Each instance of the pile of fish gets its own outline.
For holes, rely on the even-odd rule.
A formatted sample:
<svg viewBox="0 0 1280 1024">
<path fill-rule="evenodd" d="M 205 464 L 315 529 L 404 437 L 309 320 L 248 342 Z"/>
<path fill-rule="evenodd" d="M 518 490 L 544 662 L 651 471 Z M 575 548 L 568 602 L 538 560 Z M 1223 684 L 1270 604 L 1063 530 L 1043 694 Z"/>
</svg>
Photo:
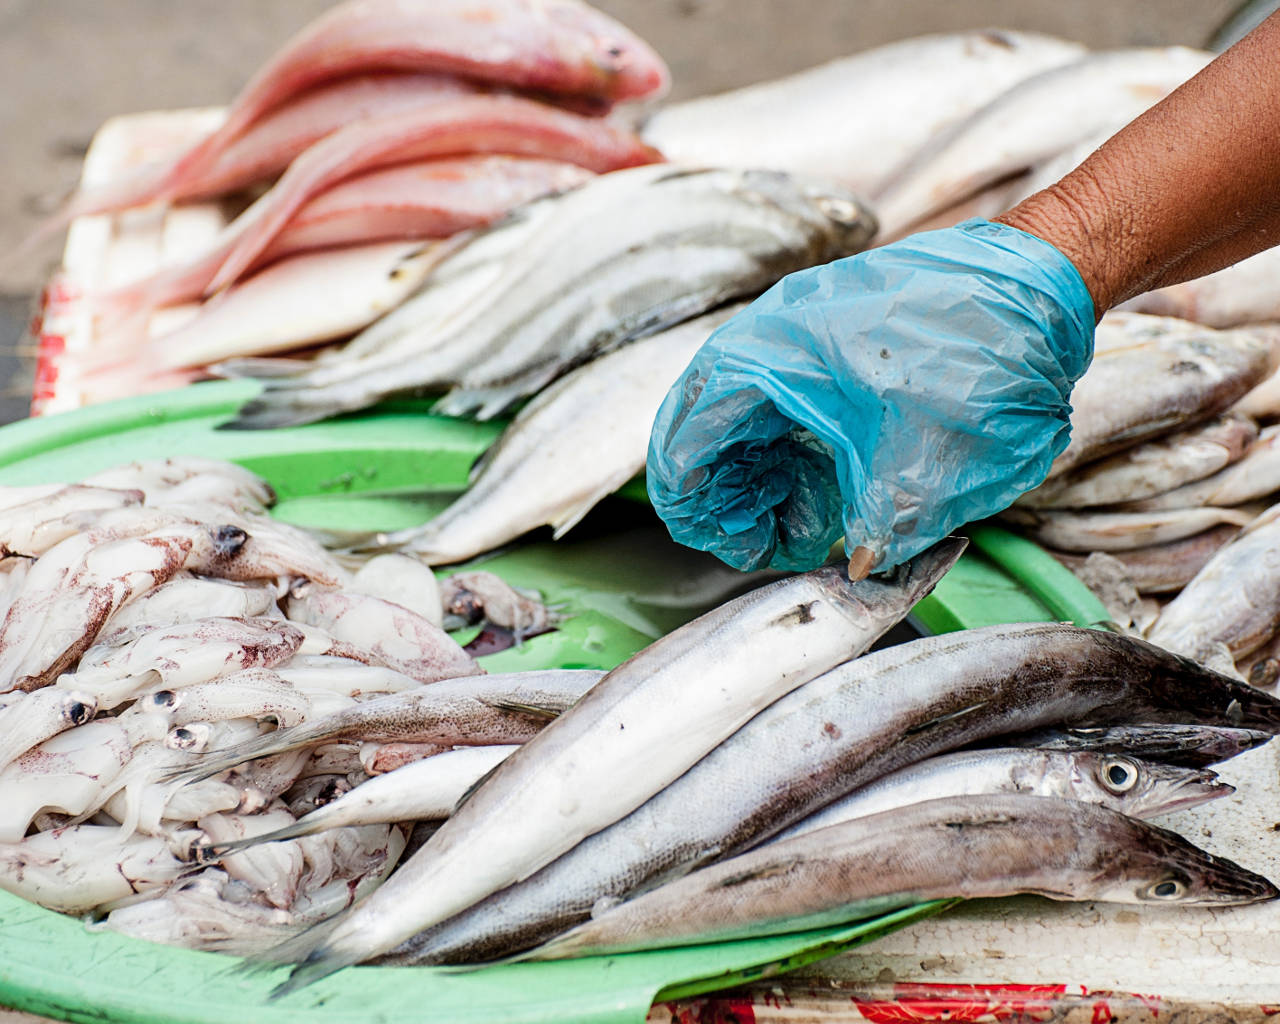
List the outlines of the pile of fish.
<svg viewBox="0 0 1280 1024">
<path fill-rule="evenodd" d="M 1280 534 L 1274 524 L 1280 511 L 1280 380 L 1272 375 L 1280 356 L 1280 326 L 1264 325 L 1216 330 L 1182 320 L 1134 313 L 1106 315 L 1096 333 L 1097 357 L 1073 393 L 1072 439 L 1043 484 L 1022 497 L 1002 518 L 1049 548 L 1103 599 L 1117 624 L 1170 649 L 1261 686 L 1274 685 L 1280 673 L 1275 636 L 1280 629 L 1280 597 L 1275 566 L 1280 553 Z"/>
<path fill-rule="evenodd" d="M 6 489 L 1 717 L 0 888 L 125 935 L 297 965 L 283 992 L 353 963 L 452 964 L 580 955 L 786 931 L 881 913 L 925 899 L 1041 892 L 1062 899 L 1229 905 L 1275 898 L 1268 881 L 1141 819 L 1232 793 L 1207 766 L 1268 741 L 1280 728 L 1280 700 L 1135 638 L 1055 624 L 1012 625 L 932 637 L 867 653 L 953 566 L 965 542 L 949 538 L 890 575 L 851 582 L 840 565 L 767 583 L 678 628 L 611 671 L 559 670 L 489 674 L 441 627 L 482 615 L 524 635 L 555 625 L 545 607 L 487 573 L 458 573 L 439 582 L 421 561 L 398 553 L 340 563 L 308 535 L 267 516 L 271 489 L 244 469 L 201 459 L 119 466 L 75 484 Z"/>
</svg>

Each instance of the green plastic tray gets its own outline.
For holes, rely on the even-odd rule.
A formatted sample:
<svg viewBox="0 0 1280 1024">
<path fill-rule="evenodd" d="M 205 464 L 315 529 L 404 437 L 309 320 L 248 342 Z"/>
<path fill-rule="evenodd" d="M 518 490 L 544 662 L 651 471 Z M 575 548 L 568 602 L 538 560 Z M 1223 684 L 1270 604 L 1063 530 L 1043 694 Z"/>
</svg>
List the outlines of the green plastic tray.
<svg viewBox="0 0 1280 1024">
<path fill-rule="evenodd" d="M 518 964 L 459 974 L 426 968 L 351 968 L 277 1002 L 264 1001 L 282 975 L 236 974 L 235 960 L 87 930 L 80 922 L 0 892 L 0 1004 L 65 1020 L 179 1024 L 249 1020 L 266 1024 L 309 1021 L 511 1024 L 641 1022 L 653 1001 L 683 997 L 769 976 L 847 950 L 952 905 L 938 900 L 866 922 L 764 939 L 544 964 Z M 268 478 L 281 497 L 274 514 L 287 521 L 334 530 L 386 530 L 422 522 L 463 488 L 470 464 L 500 432 L 502 424 L 478 424 L 431 416 L 425 404 L 397 403 L 329 422 L 265 433 L 215 430 L 257 388 L 252 382 L 217 382 L 20 423 L 0 429 L 0 486 L 76 479 L 120 462 L 182 454 L 227 458 Z M 536 538 L 483 561 L 515 585 L 534 587 L 569 616 L 561 629 L 484 660 L 495 671 L 554 666 L 610 668 L 669 630 L 758 581 L 732 572 L 710 557 L 673 545 L 640 502 L 605 503 L 566 539 L 553 544 Z M 1033 544 L 994 528 L 974 527 L 973 547 L 913 614 L 913 623 L 930 633 L 1004 622 L 1070 620 L 1086 626 L 1105 621 L 1106 611 L 1074 577 Z M 623 493 L 643 499 L 643 487 L 633 484 Z"/>
</svg>

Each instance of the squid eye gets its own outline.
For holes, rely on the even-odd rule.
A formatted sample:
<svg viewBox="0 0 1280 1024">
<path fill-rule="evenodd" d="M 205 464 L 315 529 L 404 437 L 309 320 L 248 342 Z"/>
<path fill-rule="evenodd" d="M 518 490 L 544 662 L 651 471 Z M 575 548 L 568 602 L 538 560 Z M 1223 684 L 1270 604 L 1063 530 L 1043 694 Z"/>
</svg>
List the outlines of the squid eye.
<svg viewBox="0 0 1280 1024">
<path fill-rule="evenodd" d="M 95 710 L 92 706 L 77 701 L 71 704 L 67 712 L 68 721 L 74 726 L 82 725 L 86 723 L 93 717 Z"/>
<path fill-rule="evenodd" d="M 1129 760 L 1118 758 L 1105 760 L 1101 767 L 1101 778 L 1104 786 L 1110 791 L 1117 794 L 1124 793 L 1132 789 L 1138 783 L 1138 767 Z"/>
<path fill-rule="evenodd" d="M 1188 892 L 1185 884 L 1179 880 L 1170 878 L 1154 883 L 1139 893 L 1141 898 L 1159 901 L 1171 901 L 1180 899 Z"/>
<path fill-rule="evenodd" d="M 150 702 L 154 707 L 162 709 L 171 709 L 177 705 L 178 701 L 178 696 L 174 691 L 162 690 L 154 693 L 149 697 Z"/>
</svg>

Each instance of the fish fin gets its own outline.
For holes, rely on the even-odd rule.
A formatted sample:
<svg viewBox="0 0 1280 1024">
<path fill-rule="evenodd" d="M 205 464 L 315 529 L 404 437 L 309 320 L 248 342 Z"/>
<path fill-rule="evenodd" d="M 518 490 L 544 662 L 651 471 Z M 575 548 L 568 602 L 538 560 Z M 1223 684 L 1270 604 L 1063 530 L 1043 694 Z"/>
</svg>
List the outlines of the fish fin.
<svg viewBox="0 0 1280 1024">
<path fill-rule="evenodd" d="M 558 540 L 581 521 L 600 501 L 612 494 L 634 474 L 627 473 L 620 481 L 617 476 L 611 478 L 580 502 L 564 511 L 549 523 L 553 529 L 553 540 Z"/>
<path fill-rule="evenodd" d="M 453 807 L 453 814 L 456 814 L 461 807 L 488 781 L 501 766 L 501 762 L 485 773 L 470 786 L 463 793 Z"/>
<path fill-rule="evenodd" d="M 436 402 L 432 409 L 435 414 L 461 418 L 470 417 L 484 422 L 502 414 L 522 398 L 536 390 L 525 376 L 505 386 L 473 387 L 456 386 Z"/>
<path fill-rule="evenodd" d="M 526 715 L 540 719 L 551 720 L 558 717 L 563 713 L 561 709 L 543 705 L 500 699 L 493 699 L 479 698 L 481 702 L 497 710 Z"/>
<path fill-rule="evenodd" d="M 216 430 L 258 430 L 301 425 L 326 419 L 345 411 L 338 405 L 309 397 L 305 391 L 293 393 L 268 387 L 259 395 L 244 403 L 233 418 L 218 424 Z"/>
<path fill-rule="evenodd" d="M 251 378 L 265 380 L 271 380 L 296 377 L 314 368 L 313 363 L 305 359 L 245 356 L 228 359 L 207 366 L 205 370 L 215 377 L 230 379 Z"/>
<path fill-rule="evenodd" d="M 485 449 L 473 462 L 468 472 L 468 485 L 473 484 L 485 470 L 495 456 L 498 446 L 498 442 L 495 442 Z"/>
</svg>

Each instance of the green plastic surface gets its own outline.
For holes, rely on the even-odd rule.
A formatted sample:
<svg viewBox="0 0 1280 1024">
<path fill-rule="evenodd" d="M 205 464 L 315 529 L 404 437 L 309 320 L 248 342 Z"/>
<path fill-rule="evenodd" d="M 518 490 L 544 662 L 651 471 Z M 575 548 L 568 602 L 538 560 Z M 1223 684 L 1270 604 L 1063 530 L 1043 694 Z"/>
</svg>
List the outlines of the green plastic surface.
<svg viewBox="0 0 1280 1024">
<path fill-rule="evenodd" d="M 774 974 L 844 951 L 953 904 L 938 900 L 866 922 L 758 940 L 541 964 L 517 964 L 462 973 L 422 968 L 351 968 L 277 1002 L 263 1002 L 282 975 L 236 974 L 232 958 L 151 944 L 105 932 L 90 932 L 79 922 L 0 892 L 0 1004 L 67 1020 L 174 1024 L 248 1021 L 403 1021 L 498 1024 L 640 1022 L 654 1000 L 683 997 Z M 266 477 L 281 496 L 274 514 L 296 523 L 332 530 L 388 530 L 426 520 L 464 486 L 469 465 L 500 432 L 501 424 L 478 424 L 431 416 L 425 403 L 392 403 L 358 416 L 266 433 L 215 430 L 257 388 L 253 382 L 216 382 L 11 425 L 0 430 L 0 486 L 76 479 L 118 463 L 185 453 L 230 459 Z M 731 571 L 709 556 L 677 547 L 637 502 L 606 502 L 566 539 L 554 544 L 536 537 L 482 562 L 515 585 L 536 588 L 568 617 L 560 629 L 484 660 L 494 672 L 551 666 L 609 668 L 681 623 L 759 581 Z M 1106 618 L 1091 595 L 1035 547 L 997 530 L 974 534 L 975 545 L 912 615 L 928 633 L 1013 621 L 1042 621 L 1066 617 L 1086 626 Z M 643 499 L 643 486 L 631 485 L 629 496 Z"/>
</svg>

